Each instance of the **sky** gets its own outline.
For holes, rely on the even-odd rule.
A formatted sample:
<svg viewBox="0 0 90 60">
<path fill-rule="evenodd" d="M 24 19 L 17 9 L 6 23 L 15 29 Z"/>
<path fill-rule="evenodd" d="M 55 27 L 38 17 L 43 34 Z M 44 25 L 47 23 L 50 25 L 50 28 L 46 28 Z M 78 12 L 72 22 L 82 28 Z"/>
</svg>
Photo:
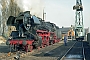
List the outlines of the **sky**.
<svg viewBox="0 0 90 60">
<path fill-rule="evenodd" d="M 55 23 L 57 26 L 62 27 L 62 26 L 65 27 L 70 27 L 71 25 L 75 25 L 75 10 L 74 12 L 73 7 L 76 3 L 76 0 L 44 0 L 44 10 L 46 14 L 46 18 L 45 16 L 47 22 L 48 21 Z M 90 6 L 89 8 L 90 4 L 90 0 L 82 0 L 83 8 L 84 8 L 83 12 L 84 26 L 85 28 L 89 27 L 90 29 Z"/>
</svg>

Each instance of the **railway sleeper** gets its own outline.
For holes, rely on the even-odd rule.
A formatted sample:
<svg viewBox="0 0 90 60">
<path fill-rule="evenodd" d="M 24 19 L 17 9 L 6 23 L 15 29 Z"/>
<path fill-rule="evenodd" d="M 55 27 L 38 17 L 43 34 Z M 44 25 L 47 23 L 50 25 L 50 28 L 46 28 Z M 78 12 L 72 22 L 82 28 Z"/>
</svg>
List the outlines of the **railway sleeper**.
<svg viewBox="0 0 90 60">
<path fill-rule="evenodd" d="M 69 54 L 65 56 L 64 59 L 65 60 L 83 60 L 83 58 L 84 60 L 83 55 L 78 55 L 80 54 L 76 55 Z"/>
</svg>

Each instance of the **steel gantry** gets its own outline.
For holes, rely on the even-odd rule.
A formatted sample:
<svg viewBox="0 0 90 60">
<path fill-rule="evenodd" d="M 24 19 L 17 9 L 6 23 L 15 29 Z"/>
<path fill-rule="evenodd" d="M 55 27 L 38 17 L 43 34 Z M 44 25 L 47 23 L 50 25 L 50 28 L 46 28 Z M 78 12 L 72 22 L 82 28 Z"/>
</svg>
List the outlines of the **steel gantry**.
<svg viewBox="0 0 90 60">
<path fill-rule="evenodd" d="M 75 21 L 75 36 L 76 40 L 84 40 L 84 30 L 83 17 L 83 10 L 82 1 L 80 0 L 76 0 L 76 5 L 73 6 L 73 10 L 77 11 L 76 12 Z"/>
</svg>

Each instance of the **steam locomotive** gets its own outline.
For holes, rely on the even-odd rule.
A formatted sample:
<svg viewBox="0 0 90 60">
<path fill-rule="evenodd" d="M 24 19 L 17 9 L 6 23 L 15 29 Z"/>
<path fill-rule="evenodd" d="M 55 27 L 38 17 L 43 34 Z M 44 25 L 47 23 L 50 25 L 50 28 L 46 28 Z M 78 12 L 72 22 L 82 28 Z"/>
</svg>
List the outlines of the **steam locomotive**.
<svg viewBox="0 0 90 60">
<path fill-rule="evenodd" d="M 16 31 L 12 31 L 10 35 L 12 37 L 10 38 L 6 41 L 6 43 L 7 45 L 12 46 L 13 49 L 17 51 L 18 50 L 22 50 L 27 51 L 25 52 L 31 51 L 35 48 L 40 48 L 41 47 L 48 46 L 48 45 L 56 43 L 60 41 L 60 34 L 59 27 L 55 25 L 55 24 L 50 22 L 46 22 L 40 18 L 35 16 L 36 15 L 32 15 L 31 16 L 30 11 L 27 11 L 19 13 L 19 15 L 17 17 L 11 16 L 10 15 L 7 21 L 7 26 L 15 26 L 16 27 Z"/>
</svg>

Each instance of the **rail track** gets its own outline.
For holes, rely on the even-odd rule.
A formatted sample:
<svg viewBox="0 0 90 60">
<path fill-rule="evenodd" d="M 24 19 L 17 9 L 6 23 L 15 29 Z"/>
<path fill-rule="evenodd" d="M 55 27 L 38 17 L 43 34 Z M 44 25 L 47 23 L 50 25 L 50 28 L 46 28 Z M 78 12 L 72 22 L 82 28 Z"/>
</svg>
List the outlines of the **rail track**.
<svg viewBox="0 0 90 60">
<path fill-rule="evenodd" d="M 56 60 L 75 60 L 73 59 L 78 60 L 78 59 L 81 60 L 85 60 L 84 52 L 83 41 L 77 41 L 70 47 L 72 48 L 69 48 L 67 52 L 61 57 L 63 58 L 59 58 Z"/>
<path fill-rule="evenodd" d="M 84 60 L 84 48 L 83 48 L 83 42 L 80 41 L 73 41 L 73 43 L 67 46 L 63 46 L 64 48 L 67 48 L 68 47 L 68 49 L 67 49 L 68 51 L 67 52 L 65 51 L 66 53 L 63 54 L 63 55 L 61 56 L 62 53 L 59 55 L 55 52 L 51 54 L 57 54 L 54 57 L 58 57 L 55 60 L 66 60 L 66 59 L 70 60 L 72 58 L 73 59 L 73 55 L 74 57 L 77 57 L 77 56 L 79 57 L 82 56 L 83 60 Z M 12 53 L 8 53 L 7 55 L 6 53 L 2 53 L 2 56 L 0 58 L 1 60 L 15 60 L 14 57 L 19 57 L 20 59 L 22 59 L 28 56 L 32 56 L 32 55 L 35 56 L 36 53 L 38 54 L 39 51 L 42 50 L 40 49 L 41 50 L 35 49 L 32 52 L 28 52 L 27 53 L 22 51 L 21 52 L 18 51 L 18 52 L 12 52 Z M 61 49 L 60 49 L 60 46 L 58 50 L 54 50 L 58 52 L 60 52 Z M 42 55 L 39 54 L 41 58 Z M 52 57 L 52 55 L 47 57 Z M 60 45 L 59 42 L 58 45 Z M 48 48 L 46 49 L 47 50 Z M 46 56 L 43 56 L 46 57 Z M 73 52 L 73 51 L 75 51 Z M 77 53 L 77 52 L 79 52 Z M 62 48 L 62 47 L 61 48 Z M 53 50 L 53 49 L 52 49 Z M 60 50 L 59 50 L 60 49 Z M 51 50 L 50 50 L 51 51 Z M 42 52 L 42 51 L 41 51 Z M 10 55 L 9 55 L 10 54 Z M 60 56 L 60 57 L 59 57 Z M 62 57 L 62 58 L 61 58 Z"/>
<path fill-rule="evenodd" d="M 17 58 L 21 58 L 20 59 L 30 55 L 32 55 L 39 52 L 42 48 L 38 49 L 33 49 L 32 52 L 19 51 L 17 52 L 18 51 L 13 51 L 10 47 L 8 50 L 9 53 L 2 53 L 0 57 L 0 60 L 15 60 L 15 58 L 19 57 Z M 52 46 L 54 45 L 49 45 Z M 47 47 L 49 47 L 48 45 Z M 45 48 L 44 46 L 43 48 Z M 54 46 L 54 48 L 55 48 L 55 47 Z"/>
</svg>

